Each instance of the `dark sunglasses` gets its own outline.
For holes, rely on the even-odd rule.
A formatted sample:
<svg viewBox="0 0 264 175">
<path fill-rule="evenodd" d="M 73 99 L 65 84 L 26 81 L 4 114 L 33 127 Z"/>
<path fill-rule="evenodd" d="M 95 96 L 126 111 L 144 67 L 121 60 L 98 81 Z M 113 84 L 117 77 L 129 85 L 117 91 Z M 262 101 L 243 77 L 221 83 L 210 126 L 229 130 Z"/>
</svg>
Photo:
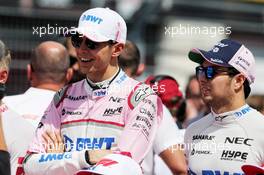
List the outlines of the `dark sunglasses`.
<svg viewBox="0 0 264 175">
<path fill-rule="evenodd" d="M 205 75 L 206 79 L 208 79 L 209 80 L 214 78 L 217 74 L 221 73 L 225 73 L 229 75 L 233 76 L 239 73 L 236 69 L 232 68 L 227 68 L 211 66 L 205 67 L 201 66 L 197 66 L 199 67 L 196 67 L 196 76 L 199 80 L 199 76 L 200 77 Z"/>
<path fill-rule="evenodd" d="M 72 34 L 71 40 L 73 47 L 77 48 L 81 48 L 80 47 L 82 43 L 84 39 L 85 41 L 85 45 L 88 49 L 93 50 L 97 49 L 101 42 L 95 42 L 86 38 L 83 36 L 77 33 L 73 35 Z M 110 40 L 106 42 L 108 42 L 108 44 L 115 44 L 116 42 L 112 40 Z"/>
</svg>

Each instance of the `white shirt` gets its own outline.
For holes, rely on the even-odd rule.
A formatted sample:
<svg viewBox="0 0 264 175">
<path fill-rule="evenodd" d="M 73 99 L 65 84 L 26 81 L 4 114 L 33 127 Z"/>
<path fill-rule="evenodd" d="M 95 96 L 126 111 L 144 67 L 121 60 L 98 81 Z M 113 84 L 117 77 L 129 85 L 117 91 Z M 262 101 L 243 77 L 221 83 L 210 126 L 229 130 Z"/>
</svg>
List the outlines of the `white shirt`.
<svg viewBox="0 0 264 175">
<path fill-rule="evenodd" d="M 159 155 L 161 152 L 174 145 L 181 144 L 182 144 L 184 139 L 183 140 L 182 132 L 180 132 L 168 109 L 163 105 L 163 119 L 159 128 L 158 128 L 156 137 L 155 137 L 153 145 L 151 149 L 145 158 L 141 165 L 144 173 L 144 175 L 152 175 L 154 174 L 154 168 L 159 170 L 160 171 L 172 172 L 169 169 L 160 157 L 156 156 L 154 160 L 154 154 Z M 155 174 L 159 175 L 160 173 L 161 172 L 156 172 Z M 153 162 L 156 158 L 157 162 Z M 170 174 L 165 174 L 168 175 Z"/>
<path fill-rule="evenodd" d="M 47 108 L 56 92 L 54 91 L 43 89 L 31 87 L 23 94 L 8 96 L 4 97 L 3 100 L 4 103 L 28 121 L 36 128 L 37 128 L 39 122 L 46 109 Z"/>
<path fill-rule="evenodd" d="M 8 151 L 10 154 L 11 170 L 11 174 L 14 175 L 16 174 L 16 170 L 18 165 L 18 157 L 22 157 L 26 155 L 26 153 L 29 144 L 33 138 L 35 128 L 28 122 L 16 113 L 8 108 L 5 104 L 0 105 L 0 110 L 2 113 L 2 119 L 3 129 L 5 141 L 7 145 Z"/>
</svg>

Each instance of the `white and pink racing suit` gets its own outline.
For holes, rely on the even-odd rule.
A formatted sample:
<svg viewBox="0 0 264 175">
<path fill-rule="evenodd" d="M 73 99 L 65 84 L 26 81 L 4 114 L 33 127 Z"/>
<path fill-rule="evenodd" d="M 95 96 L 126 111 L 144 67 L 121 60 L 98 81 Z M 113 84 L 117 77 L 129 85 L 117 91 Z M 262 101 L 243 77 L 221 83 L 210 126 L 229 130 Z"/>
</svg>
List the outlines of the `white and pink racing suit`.
<svg viewBox="0 0 264 175">
<path fill-rule="evenodd" d="M 149 86 L 140 83 L 130 78 L 120 69 L 111 79 L 104 82 L 99 86 L 92 83 L 86 79 L 65 87 L 57 93 L 43 116 L 35 134 L 35 137 L 29 149 L 29 153 L 25 158 L 23 164 L 24 170 L 27 175 L 60 174 L 66 174 L 73 175 L 77 170 L 91 166 L 86 162 L 85 155 L 85 150 L 102 149 L 109 149 L 130 152 L 132 156 L 137 162 L 141 162 L 151 146 L 161 119 L 162 119 L 162 103 Z M 45 142 L 41 136 L 47 130 L 55 132 L 59 130 L 63 137 L 65 146 L 65 153 L 58 154 L 54 153 L 46 153 Z"/>
</svg>

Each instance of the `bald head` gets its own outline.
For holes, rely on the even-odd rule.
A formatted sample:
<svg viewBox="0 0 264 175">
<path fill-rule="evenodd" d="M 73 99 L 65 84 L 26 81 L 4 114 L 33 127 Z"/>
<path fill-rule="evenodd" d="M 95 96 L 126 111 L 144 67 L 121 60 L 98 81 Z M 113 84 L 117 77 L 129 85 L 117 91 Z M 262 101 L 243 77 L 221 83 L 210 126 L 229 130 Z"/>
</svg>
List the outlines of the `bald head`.
<svg viewBox="0 0 264 175">
<path fill-rule="evenodd" d="M 51 81 L 55 82 L 60 83 L 65 80 L 64 79 L 66 74 L 69 67 L 69 60 L 68 53 L 65 47 L 61 44 L 57 42 L 51 41 L 46 41 L 37 46 L 35 50 L 34 51 L 33 56 L 31 59 L 31 67 L 32 71 L 38 80 L 39 81 Z"/>
</svg>

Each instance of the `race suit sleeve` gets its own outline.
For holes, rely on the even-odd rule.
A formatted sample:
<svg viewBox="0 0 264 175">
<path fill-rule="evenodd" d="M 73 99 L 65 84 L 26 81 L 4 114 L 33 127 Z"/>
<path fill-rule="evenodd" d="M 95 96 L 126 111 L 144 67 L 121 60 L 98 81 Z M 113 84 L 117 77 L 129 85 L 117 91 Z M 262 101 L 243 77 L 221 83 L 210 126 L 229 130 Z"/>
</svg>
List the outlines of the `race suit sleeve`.
<svg viewBox="0 0 264 175">
<path fill-rule="evenodd" d="M 68 152 L 62 153 L 46 153 L 46 148 L 45 150 L 46 145 L 44 140 L 41 135 L 47 130 L 53 132 L 60 131 L 60 126 L 61 122 L 60 120 L 60 116 L 53 100 L 50 105 L 47 109 L 42 118 L 36 131 L 34 139 L 29 148 L 29 152 L 24 159 L 23 163 L 23 167 L 25 174 L 30 175 L 72 175 L 78 170 L 89 166 L 85 159 L 85 151 Z"/>
<path fill-rule="evenodd" d="M 142 96 L 142 100 L 138 97 L 139 93 L 135 92 L 133 96 L 129 98 L 128 102 L 131 109 L 130 113 L 126 116 L 126 120 L 124 131 L 122 132 L 118 147 L 122 151 L 126 151 L 131 153 L 133 159 L 140 163 L 143 159 L 151 147 L 158 127 L 162 119 L 163 108 L 162 107 L 162 103 L 159 97 L 155 95 L 149 95 L 146 97 Z M 136 101 L 140 102 L 137 105 L 132 103 Z"/>
</svg>

